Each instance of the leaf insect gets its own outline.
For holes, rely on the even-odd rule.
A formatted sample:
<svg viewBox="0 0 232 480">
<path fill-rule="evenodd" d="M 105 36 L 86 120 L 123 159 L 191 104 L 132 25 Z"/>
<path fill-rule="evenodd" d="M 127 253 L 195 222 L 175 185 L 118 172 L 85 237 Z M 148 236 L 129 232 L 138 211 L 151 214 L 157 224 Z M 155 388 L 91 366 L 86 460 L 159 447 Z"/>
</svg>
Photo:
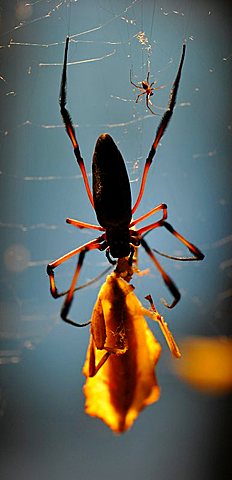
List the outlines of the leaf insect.
<svg viewBox="0 0 232 480">
<path fill-rule="evenodd" d="M 166 323 L 155 307 L 150 295 L 146 297 L 150 301 L 151 309 L 144 308 L 134 292 L 134 287 L 129 283 L 133 274 L 134 270 L 129 257 L 118 259 L 115 270 L 106 279 L 100 290 L 93 312 L 91 320 L 91 331 L 90 342 L 83 370 L 86 377 L 86 382 L 84 386 L 84 393 L 86 398 L 85 411 L 91 416 L 97 417 L 104 421 L 115 433 L 122 433 L 130 428 L 143 408 L 157 401 L 160 395 L 160 389 L 157 383 L 155 368 L 161 354 L 161 346 L 148 326 L 144 316 L 148 317 L 158 323 L 172 353 L 176 358 L 180 358 L 180 351 Z"/>
</svg>

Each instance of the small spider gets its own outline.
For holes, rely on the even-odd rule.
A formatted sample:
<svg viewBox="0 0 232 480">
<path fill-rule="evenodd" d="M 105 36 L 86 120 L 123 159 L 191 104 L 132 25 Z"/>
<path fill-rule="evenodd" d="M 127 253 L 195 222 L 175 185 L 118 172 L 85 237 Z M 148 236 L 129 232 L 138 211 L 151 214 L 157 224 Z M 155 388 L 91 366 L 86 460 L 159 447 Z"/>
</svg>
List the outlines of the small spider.
<svg viewBox="0 0 232 480">
<path fill-rule="evenodd" d="M 136 85 L 132 80 L 132 72 L 130 69 L 130 83 L 135 87 L 141 91 L 143 93 L 138 94 L 136 101 L 137 104 L 141 96 L 146 95 L 146 105 L 147 107 L 153 115 L 157 115 L 156 114 L 150 107 L 149 104 L 153 105 L 152 104 L 150 97 L 153 96 L 153 92 L 154 90 L 158 90 L 164 88 L 164 86 L 157 87 L 153 87 L 153 85 L 157 82 L 153 81 L 150 85 L 149 83 L 149 79 L 150 73 L 148 70 L 146 81 L 138 82 L 142 85 Z"/>
</svg>

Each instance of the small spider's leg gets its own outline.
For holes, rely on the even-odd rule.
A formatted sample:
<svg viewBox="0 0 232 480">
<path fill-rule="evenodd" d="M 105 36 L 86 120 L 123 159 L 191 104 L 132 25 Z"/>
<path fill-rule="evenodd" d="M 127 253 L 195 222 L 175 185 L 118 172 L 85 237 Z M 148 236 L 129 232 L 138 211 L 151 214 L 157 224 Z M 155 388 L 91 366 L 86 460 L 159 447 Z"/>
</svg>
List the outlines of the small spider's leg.
<svg viewBox="0 0 232 480">
<path fill-rule="evenodd" d="M 152 103 L 150 99 L 150 94 L 151 93 L 147 94 L 146 99 L 146 105 L 147 107 L 153 115 L 157 115 L 156 114 L 151 108 L 149 105 L 149 102 L 152 106 Z"/>
<path fill-rule="evenodd" d="M 147 175 L 153 159 L 155 155 L 157 147 L 167 127 L 172 116 L 174 108 L 176 101 L 177 94 L 180 81 L 182 68 L 184 60 L 186 47 L 184 43 L 182 51 L 182 54 L 177 74 L 171 90 L 168 107 L 163 116 L 158 127 L 155 138 L 145 164 L 139 193 L 136 201 L 132 210 L 132 214 L 135 212 L 141 200 L 144 190 L 146 182 Z"/>
<path fill-rule="evenodd" d="M 132 71 L 130 68 L 130 83 L 135 87 L 141 89 L 141 86 L 135 84 L 132 80 Z"/>
<path fill-rule="evenodd" d="M 48 264 L 47 269 L 47 273 L 49 276 L 50 286 L 50 290 L 51 294 L 54 298 L 58 298 L 64 295 L 64 292 L 60 293 L 58 292 L 55 281 L 54 274 L 54 269 L 82 251 L 86 251 L 94 249 L 101 249 L 101 243 L 104 239 L 105 237 L 103 234 L 102 236 L 87 243 L 78 248 L 71 251 L 54 261 Z"/>
<path fill-rule="evenodd" d="M 165 86 L 167 85 L 160 85 L 162 86 L 154 87 L 150 90 L 154 91 L 159 90 L 167 87 Z"/>
<path fill-rule="evenodd" d="M 151 249 L 143 238 L 141 238 L 140 242 L 143 247 L 160 273 L 162 277 L 164 282 L 172 294 L 174 298 L 173 302 L 169 305 L 166 301 L 167 300 L 163 300 L 164 305 L 168 308 L 172 308 L 177 304 L 180 299 L 180 293 L 178 289 L 172 280 L 169 276 L 164 270 L 156 258 Z"/>
<path fill-rule="evenodd" d="M 141 96 L 145 95 L 146 93 L 146 91 L 145 91 L 141 93 L 137 96 L 136 101 L 137 104 Z"/>
<path fill-rule="evenodd" d="M 148 85 L 149 85 L 149 80 L 150 72 L 148 69 L 147 78 L 146 80 Z"/>
<path fill-rule="evenodd" d="M 167 205 L 163 203 L 161 203 L 161 204 L 152 209 L 148 212 L 130 223 L 129 228 L 131 228 L 133 227 L 150 216 L 161 210 L 163 210 L 163 215 L 162 220 L 165 220 L 167 217 Z"/>
<path fill-rule="evenodd" d="M 66 223 L 70 224 L 80 229 L 85 228 L 92 229 L 100 231 L 104 231 L 106 230 L 102 227 L 98 225 L 91 224 L 73 219 L 69 218 L 67 218 L 66 221 Z"/>
<path fill-rule="evenodd" d="M 68 135 L 72 143 L 74 149 L 74 153 L 82 174 L 88 196 L 91 203 L 94 208 L 93 196 L 91 192 L 89 183 L 85 167 L 84 162 L 81 156 L 79 146 L 76 137 L 74 127 L 72 122 L 71 117 L 66 107 L 66 89 L 67 77 L 66 73 L 67 69 L 67 59 L 68 51 L 69 37 L 67 37 L 66 40 L 63 68 L 60 90 L 60 96 L 59 101 L 60 105 L 60 109 L 64 124 Z"/>
<path fill-rule="evenodd" d="M 144 315 L 148 316 L 155 321 L 157 321 L 168 345 L 170 350 L 172 353 L 176 358 L 180 358 L 181 354 L 179 349 L 169 328 L 163 317 L 160 315 L 155 306 L 152 298 L 151 295 L 148 295 L 144 298 L 149 301 L 152 311 L 151 313 L 149 310 L 145 309 Z"/>
</svg>

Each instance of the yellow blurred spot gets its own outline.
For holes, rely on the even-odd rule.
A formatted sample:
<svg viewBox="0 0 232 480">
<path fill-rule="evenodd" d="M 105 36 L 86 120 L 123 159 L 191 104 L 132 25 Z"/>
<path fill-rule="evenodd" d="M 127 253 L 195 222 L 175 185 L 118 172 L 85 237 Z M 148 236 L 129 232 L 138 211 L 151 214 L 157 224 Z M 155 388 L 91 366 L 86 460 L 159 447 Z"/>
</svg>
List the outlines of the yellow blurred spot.
<svg viewBox="0 0 232 480">
<path fill-rule="evenodd" d="M 224 337 L 188 337 L 181 342 L 182 359 L 177 363 L 174 366 L 175 371 L 180 378 L 198 390 L 216 395 L 226 393 L 232 391 L 232 340 Z"/>
</svg>

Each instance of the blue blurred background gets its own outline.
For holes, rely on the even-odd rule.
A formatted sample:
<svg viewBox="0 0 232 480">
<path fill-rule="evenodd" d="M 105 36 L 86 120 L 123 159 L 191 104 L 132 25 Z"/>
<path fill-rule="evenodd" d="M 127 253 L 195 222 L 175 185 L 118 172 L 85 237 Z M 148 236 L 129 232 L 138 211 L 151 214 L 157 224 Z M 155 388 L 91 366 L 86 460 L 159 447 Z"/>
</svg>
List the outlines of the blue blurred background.
<svg viewBox="0 0 232 480">
<path fill-rule="evenodd" d="M 93 238 L 93 231 L 79 231 L 64 222 L 67 216 L 94 223 L 96 218 L 85 191 L 82 179 L 60 117 L 58 99 L 65 38 L 70 35 L 68 79 L 68 106 L 77 130 L 77 135 L 87 171 L 90 176 L 92 154 L 97 137 L 105 130 L 112 135 L 125 159 L 135 201 L 144 164 L 160 118 L 146 110 L 144 98 L 135 104 L 136 94 L 129 80 L 130 68 L 136 83 L 145 79 L 149 66 L 152 80 L 165 87 L 152 97 L 154 111 L 161 116 L 167 104 L 170 89 L 178 67 L 183 41 L 187 41 L 187 52 L 174 116 L 160 146 L 150 172 L 144 197 L 136 217 L 162 202 L 168 203 L 170 223 L 205 253 L 205 262 L 177 262 L 161 258 L 162 264 L 180 288 L 182 300 L 173 311 L 167 311 L 160 303 L 160 298 L 169 295 L 159 275 L 143 252 L 139 255 L 140 269 L 150 268 L 150 275 L 132 279 L 140 301 L 150 292 L 157 306 L 168 322 L 178 342 L 190 335 L 229 337 L 231 333 L 232 262 L 231 189 L 231 143 L 232 123 L 231 110 L 232 8 L 230 2 L 181 0 L 177 1 L 123 0 L 54 1 L 44 0 L 28 2 L 2 0 L 0 4 L 0 86 L 1 112 L 0 123 L 1 157 L 0 175 L 1 189 L 1 297 L 0 352 L 1 374 L 0 397 L 1 429 L 1 480 L 33 478 L 38 479 L 113 479 L 200 480 L 232 478 L 231 457 L 231 394 L 213 396 L 195 390 L 176 377 L 168 349 L 156 328 L 151 327 L 164 347 L 157 373 L 162 392 L 160 401 L 145 410 L 128 433 L 118 438 L 101 422 L 84 415 L 83 379 L 82 368 L 89 339 L 89 328 L 78 330 L 61 322 L 59 315 L 61 302 L 51 299 L 45 268 L 48 262 Z M 85 323 L 90 317 L 102 281 L 78 293 L 72 311 L 72 318 Z M 174 255 L 186 255 L 185 249 L 167 232 L 160 229 L 147 236 L 150 246 Z M 80 283 L 84 283 L 102 271 L 108 264 L 101 252 L 90 252 L 81 273 Z M 56 269 L 60 289 L 69 287 L 75 261 Z"/>
</svg>

